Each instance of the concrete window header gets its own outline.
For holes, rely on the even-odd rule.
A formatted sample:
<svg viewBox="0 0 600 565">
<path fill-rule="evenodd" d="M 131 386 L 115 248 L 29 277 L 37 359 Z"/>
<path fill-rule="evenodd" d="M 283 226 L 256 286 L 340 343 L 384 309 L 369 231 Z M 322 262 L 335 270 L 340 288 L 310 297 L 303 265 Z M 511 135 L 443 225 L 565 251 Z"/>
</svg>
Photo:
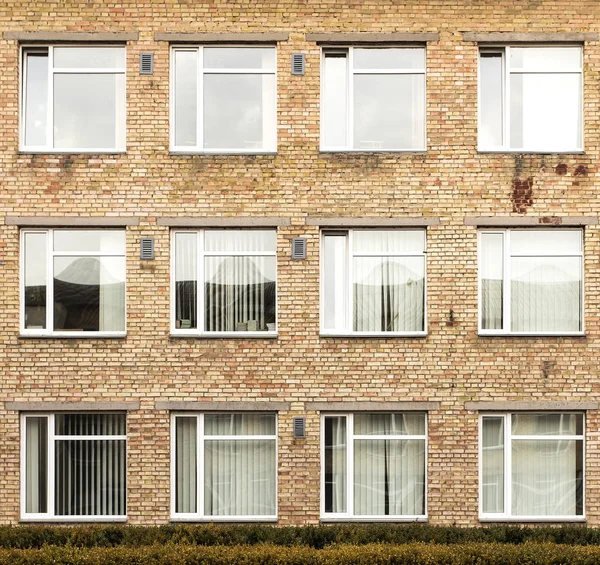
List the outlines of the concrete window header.
<svg viewBox="0 0 600 565">
<path fill-rule="evenodd" d="M 45 43 L 54 42 L 58 42 L 62 43 L 69 42 L 98 42 L 105 43 L 116 42 L 120 43 L 130 41 L 137 41 L 139 38 L 139 32 L 87 32 L 53 31 L 5 31 L 2 35 L 3 39 L 8 40 L 15 40 L 21 42 L 41 42 Z"/>
<path fill-rule="evenodd" d="M 281 32 L 211 32 L 207 33 L 185 32 L 155 32 L 154 37 L 155 41 L 166 41 L 172 43 L 233 43 L 237 44 L 248 43 L 276 43 L 288 40 L 289 34 Z"/>
</svg>

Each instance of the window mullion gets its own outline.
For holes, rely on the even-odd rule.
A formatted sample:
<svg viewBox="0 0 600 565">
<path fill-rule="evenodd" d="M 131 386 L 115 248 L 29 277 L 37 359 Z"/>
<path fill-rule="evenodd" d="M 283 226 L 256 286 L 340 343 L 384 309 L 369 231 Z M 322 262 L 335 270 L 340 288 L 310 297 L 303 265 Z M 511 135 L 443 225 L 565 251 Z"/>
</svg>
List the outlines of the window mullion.
<svg viewBox="0 0 600 565">
<path fill-rule="evenodd" d="M 347 423 L 346 428 L 347 436 L 346 440 L 347 448 L 346 452 L 347 454 L 347 513 L 350 517 L 355 515 L 354 508 L 354 440 L 353 436 L 354 422 L 353 424 L 354 414 L 352 413 L 346 416 L 346 421 Z"/>
<path fill-rule="evenodd" d="M 203 122 L 203 109 L 204 101 L 203 97 L 204 87 L 204 78 L 203 55 L 203 47 L 198 47 L 197 54 L 197 113 L 196 111 L 197 129 L 196 136 L 198 148 L 203 151 L 205 149 L 204 144 L 204 138 L 203 133 L 204 129 Z"/>
<path fill-rule="evenodd" d="M 348 50 L 348 65 L 347 74 L 348 78 L 347 85 L 347 95 L 348 105 L 347 110 L 348 146 L 349 149 L 354 149 L 354 67 L 353 63 L 354 53 L 354 48 L 350 47 Z"/>
</svg>

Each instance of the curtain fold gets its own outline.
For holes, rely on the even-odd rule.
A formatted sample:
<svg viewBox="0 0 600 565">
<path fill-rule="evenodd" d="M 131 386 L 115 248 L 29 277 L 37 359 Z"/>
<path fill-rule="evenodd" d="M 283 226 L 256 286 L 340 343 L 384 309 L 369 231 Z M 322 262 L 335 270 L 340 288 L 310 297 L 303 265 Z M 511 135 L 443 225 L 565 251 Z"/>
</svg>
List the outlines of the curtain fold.
<svg viewBox="0 0 600 565">
<path fill-rule="evenodd" d="M 347 502 L 346 498 L 347 486 L 347 448 L 346 444 L 347 430 L 347 418 L 344 416 L 333 416 L 325 418 L 325 512 L 339 513 L 345 513 L 347 510 Z"/>
<path fill-rule="evenodd" d="M 197 417 L 193 417 L 177 417 L 175 421 L 176 423 L 176 458 L 175 467 L 176 481 L 176 502 L 175 504 L 177 513 L 197 513 Z"/>
</svg>

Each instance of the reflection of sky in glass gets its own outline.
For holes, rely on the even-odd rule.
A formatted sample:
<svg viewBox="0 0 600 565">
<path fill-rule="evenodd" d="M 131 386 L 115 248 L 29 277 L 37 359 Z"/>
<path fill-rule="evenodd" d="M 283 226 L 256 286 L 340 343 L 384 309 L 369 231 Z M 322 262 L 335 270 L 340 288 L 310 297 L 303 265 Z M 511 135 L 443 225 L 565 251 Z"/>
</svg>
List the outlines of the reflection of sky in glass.
<svg viewBox="0 0 600 565">
<path fill-rule="evenodd" d="M 388 252 L 392 253 L 415 252 L 424 252 L 425 246 L 425 234 L 424 230 L 371 230 L 360 231 L 358 230 L 353 232 L 353 251 L 356 253 L 369 253 Z"/>
<path fill-rule="evenodd" d="M 213 47 L 204 47 L 204 68 L 238 69 L 236 68 L 274 70 L 275 66 L 276 53 L 274 48 L 231 47 L 227 48 Z"/>
<path fill-rule="evenodd" d="M 206 282 L 210 283 L 231 285 L 238 286 L 241 284 L 264 283 L 274 282 L 276 278 L 276 257 L 207 257 L 205 261 L 206 277 Z"/>
<path fill-rule="evenodd" d="M 48 87 L 48 57 L 46 53 L 26 53 L 26 68 L 25 131 L 25 144 L 29 146 L 42 146 L 46 144 L 47 136 Z"/>
<path fill-rule="evenodd" d="M 424 279 L 424 258 L 420 257 L 402 258 L 398 259 L 390 258 L 366 257 L 359 257 L 354 259 L 354 284 L 377 286 L 383 286 L 385 280 L 385 285 L 394 285 L 405 284 L 411 281 L 415 282 Z"/>
<path fill-rule="evenodd" d="M 54 251 L 59 252 L 100 252 L 125 253 L 125 232 L 122 230 L 60 230 L 54 232 Z"/>
<path fill-rule="evenodd" d="M 54 60 L 54 68 L 109 69 L 125 69 L 125 49 L 122 47 L 55 47 L 53 52 Z"/>
<path fill-rule="evenodd" d="M 361 49 L 355 48 L 353 53 L 354 57 L 354 67 L 356 70 L 369 69 L 425 69 L 425 49 L 421 48 L 386 48 L 382 49 L 374 48 Z"/>
<path fill-rule="evenodd" d="M 512 258 L 511 263 L 511 279 L 514 281 L 520 281 L 538 284 L 542 284 L 546 283 L 550 285 L 558 283 L 573 282 L 577 282 L 581 280 L 580 274 L 581 262 L 581 258 L 575 257 L 551 258 L 553 257 L 529 257 L 525 258 Z"/>
<path fill-rule="evenodd" d="M 54 279 L 70 283 L 84 285 L 96 285 L 121 283 L 125 282 L 125 257 L 104 257 L 98 258 L 97 257 L 54 257 Z"/>
</svg>

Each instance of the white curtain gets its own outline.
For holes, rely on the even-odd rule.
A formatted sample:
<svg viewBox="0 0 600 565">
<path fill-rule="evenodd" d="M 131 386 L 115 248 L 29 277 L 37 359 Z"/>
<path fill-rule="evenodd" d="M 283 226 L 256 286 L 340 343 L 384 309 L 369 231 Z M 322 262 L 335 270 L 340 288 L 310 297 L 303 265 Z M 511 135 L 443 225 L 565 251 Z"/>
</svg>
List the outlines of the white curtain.
<svg viewBox="0 0 600 565">
<path fill-rule="evenodd" d="M 503 329 L 503 233 L 482 233 L 481 238 L 480 262 L 481 284 L 481 323 L 482 329 Z"/>
<path fill-rule="evenodd" d="M 504 513 L 504 418 L 500 417 L 483 418 L 482 441 L 482 486 L 481 490 L 482 496 L 482 511 L 485 513 Z"/>
<path fill-rule="evenodd" d="M 197 512 L 197 416 L 191 417 L 176 417 L 176 467 L 175 471 L 176 477 L 176 513 L 193 513 Z"/>
<path fill-rule="evenodd" d="M 245 516 L 276 515 L 276 448 L 274 415 L 234 414 L 205 415 L 205 435 L 212 438 L 205 437 L 204 448 L 204 511 L 206 516 Z M 218 435 L 261 436 L 272 436 L 264 439 L 215 439 Z"/>
<path fill-rule="evenodd" d="M 347 510 L 347 450 L 346 442 L 347 432 L 347 420 L 345 416 L 333 416 L 325 418 L 325 511 L 333 513 L 345 513 Z"/>
<path fill-rule="evenodd" d="M 123 331 L 125 328 L 125 262 L 124 258 L 105 257 L 96 259 L 100 262 L 99 270 L 100 278 L 99 283 L 100 287 L 99 296 L 99 331 Z"/>
<path fill-rule="evenodd" d="M 26 513 L 47 513 L 47 467 L 48 463 L 47 458 L 47 417 L 28 417 L 26 420 L 26 459 L 25 463 L 26 467 Z"/>
</svg>

